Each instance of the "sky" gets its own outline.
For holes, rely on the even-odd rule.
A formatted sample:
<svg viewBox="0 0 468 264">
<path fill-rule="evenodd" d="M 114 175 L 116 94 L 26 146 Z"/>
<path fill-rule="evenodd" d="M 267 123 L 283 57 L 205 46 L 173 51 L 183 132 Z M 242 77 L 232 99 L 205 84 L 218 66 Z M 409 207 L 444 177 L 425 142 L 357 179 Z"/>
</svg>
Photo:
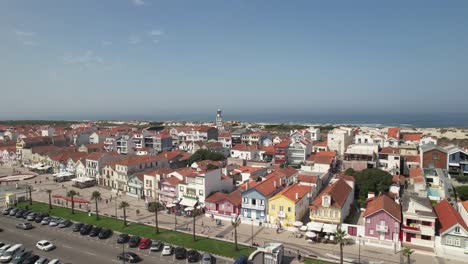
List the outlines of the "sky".
<svg viewBox="0 0 468 264">
<path fill-rule="evenodd" d="M 150 119 L 213 115 L 221 107 L 226 115 L 320 114 L 344 114 L 468 113 L 468 1 L 321 1 L 199 0 L 193 1 L 163 0 L 1 0 L 0 5 L 0 119 L 97 119 L 141 118 Z"/>
</svg>

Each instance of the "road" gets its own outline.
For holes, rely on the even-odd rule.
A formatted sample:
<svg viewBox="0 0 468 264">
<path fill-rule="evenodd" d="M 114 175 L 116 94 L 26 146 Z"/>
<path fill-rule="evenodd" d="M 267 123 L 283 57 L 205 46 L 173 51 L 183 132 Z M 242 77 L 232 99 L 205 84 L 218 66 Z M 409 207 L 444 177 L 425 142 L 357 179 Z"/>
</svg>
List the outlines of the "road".
<svg viewBox="0 0 468 264">
<path fill-rule="evenodd" d="M 34 223 L 32 224 L 36 227 L 31 230 L 22 230 L 14 228 L 16 224 L 23 221 L 15 218 L 4 216 L 0 216 L 0 227 L 4 229 L 0 237 L 0 241 L 10 244 L 14 244 L 19 243 L 24 244 L 27 250 L 33 250 L 35 254 L 51 258 L 58 258 L 64 263 L 122 263 L 122 261 L 118 261 L 116 257 L 122 250 L 122 246 L 116 243 L 116 235 L 104 240 L 87 236 L 82 236 L 78 233 L 72 232 L 71 227 L 63 229 L 55 227 L 44 226 Z M 175 261 L 173 256 L 161 256 L 161 252 L 151 252 L 147 250 L 130 249 L 125 244 L 125 250 L 137 253 L 143 260 L 141 263 L 167 263 L 169 262 L 179 264 L 186 263 L 186 260 Z M 43 239 L 51 241 L 57 248 L 49 252 L 43 252 L 35 248 L 35 243 Z M 225 264 L 225 261 L 217 261 L 221 264 Z"/>
</svg>

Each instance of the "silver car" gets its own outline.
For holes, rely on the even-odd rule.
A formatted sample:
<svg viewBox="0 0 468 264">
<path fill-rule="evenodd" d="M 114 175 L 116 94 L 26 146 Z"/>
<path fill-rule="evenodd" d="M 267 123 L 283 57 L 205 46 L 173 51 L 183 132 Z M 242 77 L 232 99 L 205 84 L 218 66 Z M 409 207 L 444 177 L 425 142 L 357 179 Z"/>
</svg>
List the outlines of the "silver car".
<svg viewBox="0 0 468 264">
<path fill-rule="evenodd" d="M 201 264 L 213 264 L 214 262 L 214 260 L 212 256 L 208 253 L 203 253 L 202 257 L 201 258 Z"/>
<path fill-rule="evenodd" d="M 41 221 L 41 225 L 49 225 L 50 221 L 51 221 L 51 217 L 47 217 L 43 218 L 43 220 Z"/>
<path fill-rule="evenodd" d="M 60 222 L 60 221 L 64 220 L 60 218 L 52 218 L 50 222 L 49 221 L 49 226 L 58 226 Z"/>
<path fill-rule="evenodd" d="M 49 259 L 45 257 L 42 257 L 38 259 L 34 264 L 44 264 L 48 263 Z"/>
</svg>

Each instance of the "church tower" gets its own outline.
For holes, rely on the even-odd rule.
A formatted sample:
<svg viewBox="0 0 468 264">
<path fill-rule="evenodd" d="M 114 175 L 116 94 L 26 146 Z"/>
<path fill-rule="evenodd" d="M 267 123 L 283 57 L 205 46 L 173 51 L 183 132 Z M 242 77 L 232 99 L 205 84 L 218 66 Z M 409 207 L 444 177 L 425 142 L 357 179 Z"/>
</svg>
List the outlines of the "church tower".
<svg viewBox="0 0 468 264">
<path fill-rule="evenodd" d="M 217 110 L 216 121 L 216 127 L 218 130 L 222 130 L 224 129 L 223 124 L 222 112 L 221 109 L 219 109 Z"/>
</svg>

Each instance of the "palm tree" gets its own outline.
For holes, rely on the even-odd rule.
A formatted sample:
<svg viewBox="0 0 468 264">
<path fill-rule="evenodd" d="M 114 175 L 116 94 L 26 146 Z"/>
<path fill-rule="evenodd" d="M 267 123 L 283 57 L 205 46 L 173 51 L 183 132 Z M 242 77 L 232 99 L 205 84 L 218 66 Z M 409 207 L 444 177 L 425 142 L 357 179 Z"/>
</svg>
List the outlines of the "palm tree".
<svg viewBox="0 0 468 264">
<path fill-rule="evenodd" d="M 410 264 L 411 262 L 410 258 L 411 254 L 415 251 L 413 249 L 412 251 L 410 247 L 405 247 L 403 250 L 403 255 L 407 257 L 407 263 Z"/>
<path fill-rule="evenodd" d="M 126 215 L 126 208 L 130 206 L 129 205 L 126 201 L 122 201 L 119 206 L 120 207 L 118 208 L 123 210 L 124 224 L 126 226 L 127 226 Z"/>
<path fill-rule="evenodd" d="M 73 190 L 70 190 L 69 192 L 68 190 L 67 197 L 70 197 L 71 201 L 71 211 L 73 215 L 74 213 L 74 196 L 77 195 L 77 192 Z"/>
<path fill-rule="evenodd" d="M 91 200 L 94 200 L 95 201 L 96 219 L 99 220 L 98 207 L 98 200 L 101 199 L 101 193 L 98 191 L 93 191 L 92 195 L 91 196 Z"/>
<path fill-rule="evenodd" d="M 335 240 L 340 246 L 340 264 L 343 264 L 343 248 L 345 244 L 345 238 L 347 234 L 346 231 L 342 230 L 341 231 L 341 227 L 339 227 L 335 235 Z"/>
<path fill-rule="evenodd" d="M 49 203 L 49 210 L 52 209 L 51 196 L 52 190 L 48 189 L 49 190 L 46 190 L 47 195 L 48 193 Z"/>
<path fill-rule="evenodd" d="M 235 245 L 235 249 L 238 250 L 237 233 L 237 227 L 240 225 L 241 221 L 240 216 L 238 215 L 233 219 L 232 219 L 231 223 L 234 228 L 234 233 L 235 237 L 234 235 Z"/>
<path fill-rule="evenodd" d="M 154 210 L 155 214 L 155 218 L 156 234 L 160 233 L 159 232 L 158 219 L 158 211 L 161 207 L 162 209 L 162 204 L 158 201 L 157 201 L 150 204 L 150 210 Z"/>
</svg>

